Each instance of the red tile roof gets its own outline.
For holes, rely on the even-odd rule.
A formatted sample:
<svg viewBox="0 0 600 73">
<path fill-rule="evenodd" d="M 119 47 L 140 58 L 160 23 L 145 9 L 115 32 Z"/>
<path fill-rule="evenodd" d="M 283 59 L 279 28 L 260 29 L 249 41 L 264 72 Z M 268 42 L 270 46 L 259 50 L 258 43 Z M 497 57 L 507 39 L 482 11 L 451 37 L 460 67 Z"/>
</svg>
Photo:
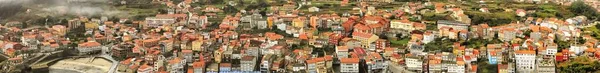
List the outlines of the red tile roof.
<svg viewBox="0 0 600 73">
<path fill-rule="evenodd" d="M 181 62 L 181 59 L 176 57 L 177 58 L 171 59 L 173 60 L 169 60 L 169 64 L 177 64 Z"/>
<path fill-rule="evenodd" d="M 535 54 L 536 52 L 535 51 L 527 50 L 519 50 L 515 52 L 517 53 L 515 54 Z"/>
<path fill-rule="evenodd" d="M 373 34 L 367 33 L 358 32 L 354 32 L 352 33 L 353 37 L 369 38 L 373 36 Z"/>
<path fill-rule="evenodd" d="M 97 42 L 93 41 L 89 41 L 84 43 L 78 44 L 80 47 L 89 47 L 100 46 L 101 44 Z"/>
<path fill-rule="evenodd" d="M 193 68 L 201 68 L 205 67 L 205 65 L 203 61 L 199 61 L 201 62 L 194 62 L 192 65 Z"/>
<path fill-rule="evenodd" d="M 354 64 L 359 63 L 359 58 L 341 58 L 340 61 L 342 63 L 350 63 Z"/>
</svg>

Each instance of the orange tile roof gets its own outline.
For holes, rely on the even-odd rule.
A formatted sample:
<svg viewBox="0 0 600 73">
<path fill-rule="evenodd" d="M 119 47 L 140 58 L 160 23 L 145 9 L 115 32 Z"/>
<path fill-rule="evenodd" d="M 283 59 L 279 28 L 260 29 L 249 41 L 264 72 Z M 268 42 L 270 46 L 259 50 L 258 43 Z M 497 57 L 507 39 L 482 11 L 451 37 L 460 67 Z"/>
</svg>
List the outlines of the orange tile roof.
<svg viewBox="0 0 600 73">
<path fill-rule="evenodd" d="M 441 60 L 429 60 L 429 62 L 427 62 L 431 65 L 434 65 L 441 64 Z"/>
<path fill-rule="evenodd" d="M 372 52 L 369 54 L 373 56 L 371 57 L 374 57 L 376 59 L 382 59 L 382 56 L 378 53 Z"/>
<path fill-rule="evenodd" d="M 485 29 L 490 27 L 489 26 L 489 25 L 484 23 L 485 24 L 480 24 L 481 27 Z"/>
<path fill-rule="evenodd" d="M 190 67 L 188 67 L 187 72 L 188 73 L 194 73 L 194 69 Z"/>
<path fill-rule="evenodd" d="M 337 50 L 340 51 L 348 51 L 348 47 L 346 46 L 337 46 Z"/>
<path fill-rule="evenodd" d="M 463 66 L 465 65 L 465 62 L 463 61 L 457 61 L 456 63 L 458 64 L 456 65 Z"/>
<path fill-rule="evenodd" d="M 342 63 L 353 63 L 354 64 L 359 63 L 359 58 L 341 58 L 340 61 Z"/>
<path fill-rule="evenodd" d="M 426 27 L 426 25 L 422 23 L 413 23 L 413 27 L 424 28 Z"/>
<path fill-rule="evenodd" d="M 193 68 L 203 68 L 205 65 L 203 61 L 199 62 L 194 62 L 192 65 Z"/>
<path fill-rule="evenodd" d="M 84 43 L 78 44 L 78 46 L 83 47 L 87 47 L 100 46 L 101 44 L 97 42 L 93 41 L 89 41 Z"/>
<path fill-rule="evenodd" d="M 475 55 L 479 55 L 479 50 L 475 50 L 477 49 L 473 50 L 473 54 Z"/>
<path fill-rule="evenodd" d="M 362 30 L 370 30 L 371 28 L 367 26 L 360 24 L 358 24 L 354 26 L 355 29 Z"/>
<path fill-rule="evenodd" d="M 476 65 L 471 65 L 471 71 L 476 72 L 477 71 L 477 67 L 479 66 Z"/>
<path fill-rule="evenodd" d="M 137 67 L 140 65 L 134 65 L 136 64 L 132 65 L 128 68 L 133 69 L 139 68 Z"/>
<path fill-rule="evenodd" d="M 231 63 L 222 63 L 221 62 L 220 67 L 231 67 Z"/>
<path fill-rule="evenodd" d="M 303 33 L 299 35 L 299 39 L 304 40 L 308 40 L 308 38 L 306 34 L 307 33 Z"/>
<path fill-rule="evenodd" d="M 597 50 L 593 48 L 588 48 L 584 51 L 589 52 L 595 52 Z"/>
<path fill-rule="evenodd" d="M 359 37 L 364 38 L 368 38 L 372 37 L 373 34 L 368 33 L 356 32 L 351 33 L 353 34 L 353 37 Z"/>
<path fill-rule="evenodd" d="M 169 60 L 169 64 L 177 64 L 181 62 L 181 59 L 176 57 L 177 58 L 171 59 L 173 60 Z"/>
<path fill-rule="evenodd" d="M 152 67 L 146 64 L 143 65 L 138 68 L 138 71 L 148 70 L 146 69 L 150 68 Z"/>
<path fill-rule="evenodd" d="M 333 60 L 333 56 L 329 55 L 327 55 L 323 57 L 326 59 L 324 60 L 329 61 Z"/>
<path fill-rule="evenodd" d="M 325 58 L 312 58 L 314 59 L 306 60 L 306 62 L 307 64 L 311 64 L 319 62 L 325 61 Z"/>
<path fill-rule="evenodd" d="M 535 54 L 536 52 L 535 51 L 527 50 L 519 50 L 515 52 L 517 53 L 515 54 Z"/>
</svg>

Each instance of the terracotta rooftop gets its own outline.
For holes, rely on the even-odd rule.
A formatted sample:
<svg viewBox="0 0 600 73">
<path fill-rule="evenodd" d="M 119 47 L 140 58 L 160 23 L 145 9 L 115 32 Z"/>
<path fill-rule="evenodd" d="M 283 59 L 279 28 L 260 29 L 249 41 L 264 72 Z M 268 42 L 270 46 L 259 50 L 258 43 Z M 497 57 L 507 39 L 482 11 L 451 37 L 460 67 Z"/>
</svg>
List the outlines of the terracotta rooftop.
<svg viewBox="0 0 600 73">
<path fill-rule="evenodd" d="M 337 51 L 348 51 L 348 47 L 346 46 L 337 46 L 336 49 L 337 47 Z"/>
<path fill-rule="evenodd" d="M 536 52 L 535 51 L 527 50 L 519 50 L 514 53 L 519 54 L 536 54 Z"/>
<path fill-rule="evenodd" d="M 101 44 L 97 42 L 93 41 L 89 41 L 84 43 L 78 44 L 80 48 L 81 47 L 89 47 L 100 46 Z"/>
<path fill-rule="evenodd" d="M 369 30 L 372 29 L 367 26 L 360 24 L 358 24 L 354 26 L 355 29 L 362 30 Z"/>
<path fill-rule="evenodd" d="M 341 58 L 340 61 L 342 63 L 353 63 L 354 64 L 359 63 L 359 58 Z"/>
<path fill-rule="evenodd" d="M 173 60 L 169 60 L 169 64 L 177 64 L 181 62 L 181 59 L 176 57 L 176 58 L 171 59 Z"/>
<path fill-rule="evenodd" d="M 193 63 L 192 67 L 195 68 L 203 68 L 205 65 L 203 61 L 199 62 L 193 62 Z"/>
<path fill-rule="evenodd" d="M 353 37 L 369 38 L 372 37 L 373 34 L 367 33 L 358 32 L 354 32 L 352 33 Z"/>
</svg>

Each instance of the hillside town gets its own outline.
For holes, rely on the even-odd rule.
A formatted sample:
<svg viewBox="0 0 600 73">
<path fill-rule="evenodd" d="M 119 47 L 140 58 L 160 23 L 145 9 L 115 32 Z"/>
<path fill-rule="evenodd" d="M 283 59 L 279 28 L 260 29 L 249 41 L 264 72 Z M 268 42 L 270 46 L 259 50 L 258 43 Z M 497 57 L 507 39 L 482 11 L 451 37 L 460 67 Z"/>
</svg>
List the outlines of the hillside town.
<svg viewBox="0 0 600 73">
<path fill-rule="evenodd" d="M 65 24 L 44 24 L 23 26 L 26 22 L 12 21 L 0 24 L 0 72 L 7 73 L 155 73 L 484 73 L 488 72 L 507 73 L 547 73 L 600 72 L 600 34 L 598 17 L 577 14 L 561 15 L 560 7 L 548 7 L 553 6 L 573 7 L 577 0 L 501 0 L 518 3 L 514 6 L 536 7 L 540 8 L 504 7 L 496 0 L 478 0 L 474 1 L 446 0 L 440 2 L 433 0 L 400 2 L 401 0 L 295 0 L 272 1 L 280 4 L 260 4 L 265 0 L 239 1 L 224 0 L 225 5 L 209 5 L 197 6 L 193 4 L 206 2 L 202 0 L 151 0 L 151 3 L 165 6 L 164 12 L 141 18 L 114 18 L 107 16 L 92 17 L 88 16 L 79 16 L 67 19 Z M 600 16 L 600 0 L 578 0 L 595 11 L 595 15 Z M 239 2 L 258 3 L 257 8 L 233 10 L 238 6 L 244 6 Z M 133 3 L 128 0 L 118 0 L 118 4 Z M 550 16 L 543 16 L 549 13 L 557 13 Z M 477 16 L 481 14 L 488 16 Z"/>
</svg>

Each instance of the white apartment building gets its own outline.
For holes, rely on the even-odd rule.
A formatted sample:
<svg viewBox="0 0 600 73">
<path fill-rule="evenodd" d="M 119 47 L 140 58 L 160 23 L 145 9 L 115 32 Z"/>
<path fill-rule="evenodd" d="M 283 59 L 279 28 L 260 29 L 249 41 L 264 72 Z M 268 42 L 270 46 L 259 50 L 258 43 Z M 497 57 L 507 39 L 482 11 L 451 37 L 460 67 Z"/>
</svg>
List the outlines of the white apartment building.
<svg viewBox="0 0 600 73">
<path fill-rule="evenodd" d="M 163 25 L 164 24 L 171 24 L 176 22 L 176 19 L 174 18 L 161 18 L 153 17 L 149 17 L 145 19 L 146 25 L 146 26 L 153 27 L 158 27 Z"/>
<path fill-rule="evenodd" d="M 422 65 L 423 63 L 422 58 L 421 58 L 414 56 L 409 56 L 405 58 L 406 63 L 405 61 L 408 70 L 422 70 Z"/>
<path fill-rule="evenodd" d="M 457 61 L 457 64 L 455 64 L 448 66 L 448 73 L 465 73 L 465 62 L 461 61 Z"/>
<path fill-rule="evenodd" d="M 520 51 L 516 51 L 515 54 L 516 64 L 516 68 L 518 72 L 528 73 L 533 72 L 536 66 L 535 63 L 536 62 L 535 59 L 536 55 L 535 51 L 527 50 L 518 50 Z"/>
<path fill-rule="evenodd" d="M 406 31 L 411 31 L 415 29 L 413 26 L 413 22 L 411 22 L 408 20 L 394 20 L 390 22 L 390 28 L 403 30 Z"/>
<path fill-rule="evenodd" d="M 91 53 L 93 52 L 97 52 L 102 50 L 102 47 L 100 43 L 93 41 L 89 41 L 84 43 L 78 44 L 78 48 L 77 46 L 80 55 L 85 54 Z"/>
<path fill-rule="evenodd" d="M 338 58 L 348 58 L 349 53 L 348 52 L 348 47 L 346 46 L 337 46 L 336 49 L 336 53 Z"/>
<path fill-rule="evenodd" d="M 359 73 L 359 59 L 357 58 L 340 58 L 340 63 L 341 61 L 340 68 L 341 66 L 340 71 L 340 72 L 345 73 Z"/>
<path fill-rule="evenodd" d="M 242 57 L 242 58 L 240 62 L 241 63 L 240 67 L 241 65 L 241 71 L 254 71 L 256 60 L 257 59 L 253 56 L 246 56 Z"/>
</svg>

